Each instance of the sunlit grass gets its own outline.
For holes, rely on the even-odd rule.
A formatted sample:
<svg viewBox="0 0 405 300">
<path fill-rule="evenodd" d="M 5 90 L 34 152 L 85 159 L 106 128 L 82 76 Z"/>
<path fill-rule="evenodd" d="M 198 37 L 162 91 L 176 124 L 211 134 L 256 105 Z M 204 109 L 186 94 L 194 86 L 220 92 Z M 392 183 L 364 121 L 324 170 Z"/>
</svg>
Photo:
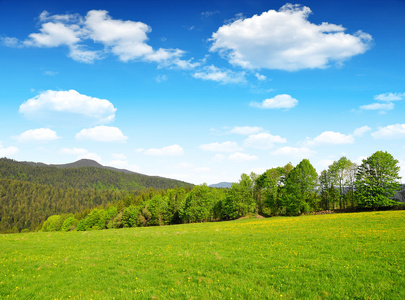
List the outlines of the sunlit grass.
<svg viewBox="0 0 405 300">
<path fill-rule="evenodd" d="M 24 234 L 0 235 L 0 299 L 295 299 L 299 298 L 316 299 L 405 299 L 405 211 L 376 212 L 262 219 L 248 219 L 228 222 L 195 224 L 83 232 L 28 233 Z"/>
</svg>

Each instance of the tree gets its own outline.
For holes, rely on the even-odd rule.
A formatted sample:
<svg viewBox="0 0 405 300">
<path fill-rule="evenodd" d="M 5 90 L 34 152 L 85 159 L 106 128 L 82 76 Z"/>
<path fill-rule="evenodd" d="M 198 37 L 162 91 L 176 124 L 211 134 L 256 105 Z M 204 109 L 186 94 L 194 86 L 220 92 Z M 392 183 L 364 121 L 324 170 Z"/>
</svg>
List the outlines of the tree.
<svg viewBox="0 0 405 300">
<path fill-rule="evenodd" d="M 287 214 L 296 215 L 310 210 L 309 204 L 313 200 L 314 196 L 315 188 L 317 184 L 318 175 L 315 169 L 307 159 L 303 159 L 295 168 L 290 171 L 285 180 L 285 184 L 284 186 L 285 192 L 283 196 L 283 205 L 285 206 Z"/>
<path fill-rule="evenodd" d="M 344 187 L 349 183 L 350 177 L 350 173 L 353 163 L 344 156 L 337 161 L 333 162 L 333 164 L 329 166 L 329 170 L 330 174 L 334 181 L 335 185 L 339 187 L 340 196 L 339 199 L 339 207 L 340 209 L 344 208 L 344 206 L 342 202 L 344 193 Z"/>
<path fill-rule="evenodd" d="M 245 173 L 241 175 L 240 183 L 234 183 L 228 192 L 226 197 L 224 201 L 224 217 L 228 219 L 234 219 L 245 216 L 249 213 L 255 211 L 256 207 L 255 202 L 252 196 L 252 179 Z"/>
<path fill-rule="evenodd" d="M 356 193 L 359 204 L 358 206 L 375 208 L 379 207 L 392 205 L 397 202 L 390 199 L 400 190 L 400 185 L 399 181 L 401 177 L 398 175 L 400 170 L 399 163 L 389 152 L 378 151 L 366 159 L 363 160 L 357 171 L 355 184 L 356 188 Z"/>
</svg>

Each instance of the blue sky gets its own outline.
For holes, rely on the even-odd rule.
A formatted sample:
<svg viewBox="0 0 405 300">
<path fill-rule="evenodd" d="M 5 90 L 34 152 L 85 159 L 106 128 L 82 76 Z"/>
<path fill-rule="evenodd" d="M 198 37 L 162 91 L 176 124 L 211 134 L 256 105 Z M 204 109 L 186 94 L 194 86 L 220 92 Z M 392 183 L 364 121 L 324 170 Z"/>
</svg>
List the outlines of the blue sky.
<svg viewBox="0 0 405 300">
<path fill-rule="evenodd" d="M 22 161 L 39 161 L 47 163 L 67 163 L 82 158 L 92 158 L 103 164 L 148 174 L 174 178 L 197 184 L 237 181 L 242 173 L 261 173 L 270 168 L 309 159 L 319 173 L 335 160 L 345 156 L 357 163 L 378 150 L 388 151 L 401 162 L 401 176 L 405 176 L 405 5 L 405 1 L 304 1 L 291 3 L 282 1 L 44 1 L 1 0 L 0 5 L 0 157 L 7 157 Z"/>
</svg>

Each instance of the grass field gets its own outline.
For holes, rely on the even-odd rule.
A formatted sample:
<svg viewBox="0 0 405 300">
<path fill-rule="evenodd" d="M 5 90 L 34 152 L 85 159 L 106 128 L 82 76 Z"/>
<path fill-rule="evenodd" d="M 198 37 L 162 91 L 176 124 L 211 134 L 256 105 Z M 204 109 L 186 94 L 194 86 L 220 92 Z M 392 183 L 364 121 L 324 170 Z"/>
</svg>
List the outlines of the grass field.
<svg viewBox="0 0 405 300">
<path fill-rule="evenodd" d="M 374 212 L 260 219 L 247 219 L 227 222 L 83 232 L 28 233 L 24 234 L 0 235 L 0 299 L 298 299 L 405 299 L 405 211 Z"/>
</svg>

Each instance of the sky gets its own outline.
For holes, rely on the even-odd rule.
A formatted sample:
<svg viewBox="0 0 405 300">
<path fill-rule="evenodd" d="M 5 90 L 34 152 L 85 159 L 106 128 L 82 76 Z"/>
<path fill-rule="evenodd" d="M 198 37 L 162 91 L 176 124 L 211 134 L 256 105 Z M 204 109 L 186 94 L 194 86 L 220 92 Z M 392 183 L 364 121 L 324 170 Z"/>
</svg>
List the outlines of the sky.
<svg viewBox="0 0 405 300">
<path fill-rule="evenodd" d="M 146 174 L 177 179 L 196 184 L 238 181 L 242 173 L 262 173 L 267 169 L 308 159 L 319 173 L 344 155 L 357 164 L 377 151 L 388 151 L 401 165 L 400 175 L 405 178 L 405 11 L 405 0 L 347 0 L 286 2 L 267 0 L 164 1 L 160 0 L 137 1 L 43 0 L 0 0 L 0 157 L 53 164 L 69 163 L 84 158 L 94 159 L 102 164 Z"/>
</svg>

